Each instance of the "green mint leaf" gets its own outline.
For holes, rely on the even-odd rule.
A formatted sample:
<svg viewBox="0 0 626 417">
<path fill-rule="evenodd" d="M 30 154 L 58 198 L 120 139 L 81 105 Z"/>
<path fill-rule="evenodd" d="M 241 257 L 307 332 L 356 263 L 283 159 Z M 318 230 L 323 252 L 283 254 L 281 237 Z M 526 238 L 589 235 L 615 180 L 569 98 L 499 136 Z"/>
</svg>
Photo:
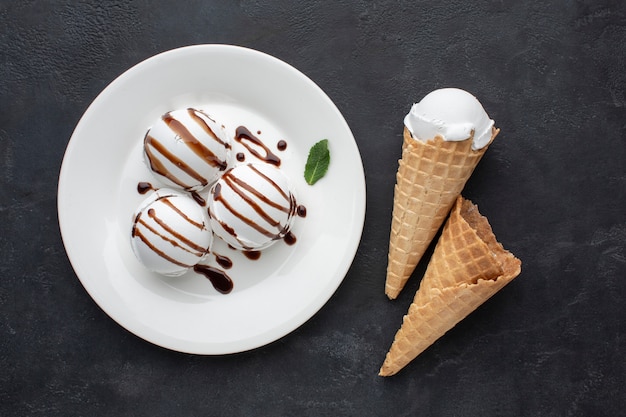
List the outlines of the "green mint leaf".
<svg viewBox="0 0 626 417">
<path fill-rule="evenodd" d="M 328 147 L 328 139 L 323 139 L 311 147 L 305 167 L 304 178 L 309 185 L 312 185 L 324 176 L 328 169 L 330 161 L 330 153 Z"/>
</svg>

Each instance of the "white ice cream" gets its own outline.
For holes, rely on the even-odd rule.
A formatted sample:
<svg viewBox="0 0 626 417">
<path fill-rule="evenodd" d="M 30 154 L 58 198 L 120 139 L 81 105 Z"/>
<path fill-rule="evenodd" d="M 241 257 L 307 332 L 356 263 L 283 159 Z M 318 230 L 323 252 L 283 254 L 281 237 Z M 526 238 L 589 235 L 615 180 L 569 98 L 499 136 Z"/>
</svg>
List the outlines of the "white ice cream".
<svg viewBox="0 0 626 417">
<path fill-rule="evenodd" d="M 215 182 L 220 175 L 228 168 L 231 147 L 230 140 L 222 126 L 205 113 L 199 110 L 189 108 L 166 113 L 149 129 L 144 138 L 144 154 L 147 165 L 159 179 L 169 186 L 190 191 L 197 191 Z"/>
<path fill-rule="evenodd" d="M 424 141 L 432 140 L 438 135 L 447 141 L 461 141 L 466 140 L 473 136 L 472 150 L 480 149 L 489 144 L 492 137 L 492 129 L 494 122 L 489 117 L 478 100 L 471 94 L 463 90 L 455 88 L 445 88 L 433 91 L 424 97 L 419 103 L 415 103 L 404 119 L 404 123 L 414 138 Z"/>
<path fill-rule="evenodd" d="M 135 213 L 131 236 L 131 246 L 137 258 L 148 269 L 161 274 L 174 276 L 182 274 L 195 265 L 208 253 L 212 242 L 213 236 L 209 228 L 209 219 L 206 210 L 190 197 L 174 190 L 160 189 L 144 200 Z"/>
<path fill-rule="evenodd" d="M 248 251 L 265 249 L 284 236 L 289 232 L 296 210 L 296 200 L 288 179 L 280 170 L 270 164 L 246 164 L 234 167 L 225 173 L 211 189 L 209 197 L 209 213 L 211 227 L 214 233 L 234 248 Z"/>
</svg>

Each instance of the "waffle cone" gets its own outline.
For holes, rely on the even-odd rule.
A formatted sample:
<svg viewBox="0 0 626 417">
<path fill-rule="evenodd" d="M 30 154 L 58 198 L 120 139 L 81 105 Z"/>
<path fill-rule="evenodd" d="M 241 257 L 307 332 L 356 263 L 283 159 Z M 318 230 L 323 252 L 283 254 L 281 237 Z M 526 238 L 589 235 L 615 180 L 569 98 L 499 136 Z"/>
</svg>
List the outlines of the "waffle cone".
<svg viewBox="0 0 626 417">
<path fill-rule="evenodd" d="M 390 299 L 395 299 L 399 294 L 443 223 L 452 206 L 488 147 L 486 146 L 479 150 L 472 150 L 472 140 L 456 141 L 446 141 L 438 135 L 434 140 L 422 141 L 414 139 L 405 126 L 402 153 L 397 173 L 394 194 L 394 202 L 391 227 L 385 292 Z M 493 127 L 491 141 L 500 131 Z"/>
<path fill-rule="evenodd" d="M 487 220 L 470 201 L 459 196 L 446 223 L 419 288 L 387 355 L 379 373 L 382 377 L 394 375 L 438 339 L 518 275 L 521 270 L 521 261 L 505 249 L 497 241 Z"/>
</svg>

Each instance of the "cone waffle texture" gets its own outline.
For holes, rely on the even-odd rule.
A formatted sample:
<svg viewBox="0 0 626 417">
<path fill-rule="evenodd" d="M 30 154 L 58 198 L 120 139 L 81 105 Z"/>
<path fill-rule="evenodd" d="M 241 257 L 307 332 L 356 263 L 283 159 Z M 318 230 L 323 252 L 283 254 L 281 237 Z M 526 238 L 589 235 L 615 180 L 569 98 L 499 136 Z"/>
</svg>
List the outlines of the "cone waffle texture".
<svg viewBox="0 0 626 417">
<path fill-rule="evenodd" d="M 486 218 L 481 215 L 475 205 L 459 196 L 447 221 L 419 288 L 387 355 L 379 374 L 384 377 L 395 374 L 444 334 L 518 275 L 521 270 L 521 261 L 505 249 L 498 243 Z"/>
<path fill-rule="evenodd" d="M 479 150 L 472 150 L 472 138 L 462 141 L 446 141 L 438 135 L 434 140 L 424 141 L 414 139 L 405 126 L 402 154 L 397 172 L 394 193 L 394 203 L 391 227 L 385 292 L 390 299 L 395 299 L 401 291 L 448 214 L 452 206 L 488 147 L 486 146 Z M 491 141 L 500 130 L 493 128 Z"/>
</svg>

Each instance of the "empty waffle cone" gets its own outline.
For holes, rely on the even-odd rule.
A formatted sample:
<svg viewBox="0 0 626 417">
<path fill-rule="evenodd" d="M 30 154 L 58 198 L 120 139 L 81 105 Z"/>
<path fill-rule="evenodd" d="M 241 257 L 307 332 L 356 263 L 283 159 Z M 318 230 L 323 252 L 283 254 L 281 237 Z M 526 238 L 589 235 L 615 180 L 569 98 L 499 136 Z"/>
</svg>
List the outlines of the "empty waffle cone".
<svg viewBox="0 0 626 417">
<path fill-rule="evenodd" d="M 521 270 L 521 261 L 505 249 L 498 243 L 486 218 L 479 213 L 477 207 L 469 201 L 459 196 L 447 221 L 419 288 L 387 355 L 379 373 L 382 377 L 394 375 L 444 334 L 517 276 Z"/>
<path fill-rule="evenodd" d="M 488 145 L 478 150 L 472 150 L 472 138 L 461 141 L 446 141 L 438 136 L 432 140 L 424 141 L 414 139 L 408 129 L 404 127 L 402 155 L 399 164 L 394 191 L 394 203 L 391 227 L 385 293 L 391 299 L 395 299 L 399 294 L 443 223 L 452 206 L 488 147 Z M 492 128 L 491 142 L 499 132 L 497 128 Z"/>
</svg>

